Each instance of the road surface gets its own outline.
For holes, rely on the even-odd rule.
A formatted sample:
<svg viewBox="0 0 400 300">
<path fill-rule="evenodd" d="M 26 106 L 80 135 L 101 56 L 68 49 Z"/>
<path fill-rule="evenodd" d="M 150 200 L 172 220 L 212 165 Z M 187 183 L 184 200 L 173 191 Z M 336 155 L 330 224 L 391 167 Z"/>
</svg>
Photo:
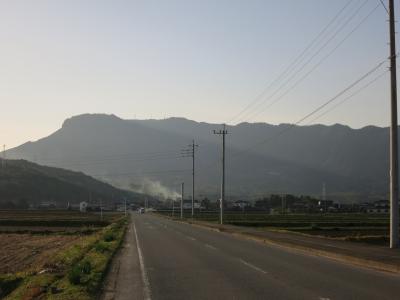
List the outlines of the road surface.
<svg viewBox="0 0 400 300">
<path fill-rule="evenodd" d="M 134 239 L 131 249 L 137 258 L 136 269 L 120 274 L 125 281 L 136 280 L 130 287 L 137 285 L 138 277 L 142 282 L 134 297 L 114 297 L 118 300 L 133 299 L 233 299 L 325 299 L 400 299 L 400 276 L 380 272 L 347 265 L 325 258 L 310 256 L 222 233 L 209 230 L 147 214 L 133 214 L 133 224 L 130 233 Z M 127 287 L 122 284 L 115 289 L 124 291 Z"/>
</svg>

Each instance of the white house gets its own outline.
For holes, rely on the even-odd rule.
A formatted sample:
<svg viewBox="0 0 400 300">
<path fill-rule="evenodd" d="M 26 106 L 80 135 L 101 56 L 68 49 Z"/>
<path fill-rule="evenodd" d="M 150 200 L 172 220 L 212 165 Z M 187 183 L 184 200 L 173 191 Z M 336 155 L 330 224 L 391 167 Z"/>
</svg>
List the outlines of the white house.
<svg viewBox="0 0 400 300">
<path fill-rule="evenodd" d="M 190 200 L 184 200 L 183 203 L 183 209 L 191 209 L 192 207 L 192 201 Z M 199 202 L 195 200 L 194 203 L 194 209 L 200 209 L 200 204 Z"/>
<path fill-rule="evenodd" d="M 88 203 L 84 201 L 82 203 L 81 201 L 79 206 L 80 212 L 86 212 L 88 205 Z"/>
</svg>

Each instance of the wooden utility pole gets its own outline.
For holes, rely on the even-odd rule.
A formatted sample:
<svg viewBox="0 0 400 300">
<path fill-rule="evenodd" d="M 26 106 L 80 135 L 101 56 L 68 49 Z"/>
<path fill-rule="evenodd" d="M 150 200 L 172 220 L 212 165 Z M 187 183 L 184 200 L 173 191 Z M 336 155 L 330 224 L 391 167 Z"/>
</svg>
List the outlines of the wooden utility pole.
<svg viewBox="0 0 400 300">
<path fill-rule="evenodd" d="M 395 23 L 394 8 L 394 0 L 389 0 L 389 18 L 390 40 L 390 61 L 391 83 L 391 115 L 390 138 L 390 248 L 399 248 L 399 220 L 398 187 L 398 138 L 397 103 L 397 90 L 396 67 Z"/>
</svg>

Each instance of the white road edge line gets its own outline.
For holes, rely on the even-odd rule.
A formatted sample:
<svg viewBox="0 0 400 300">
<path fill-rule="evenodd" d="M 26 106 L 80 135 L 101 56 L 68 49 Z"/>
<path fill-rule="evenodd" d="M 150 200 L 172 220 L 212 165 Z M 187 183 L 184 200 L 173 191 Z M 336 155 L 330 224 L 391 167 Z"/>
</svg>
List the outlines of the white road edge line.
<svg viewBox="0 0 400 300">
<path fill-rule="evenodd" d="M 186 236 L 186 238 L 191 240 L 193 241 L 197 240 L 196 239 L 190 236 Z"/>
<path fill-rule="evenodd" d="M 140 268 L 141 270 L 141 274 L 144 286 L 143 289 L 143 295 L 145 300 L 151 300 L 150 284 L 148 278 L 144 263 L 144 261 L 142 253 L 140 246 L 136 228 L 134 221 L 132 221 L 136 242 L 139 259 Z"/>
<path fill-rule="evenodd" d="M 240 262 L 249 267 L 255 270 L 264 274 L 268 274 L 269 273 L 260 268 L 252 264 L 247 262 L 242 259 L 240 259 Z"/>
</svg>

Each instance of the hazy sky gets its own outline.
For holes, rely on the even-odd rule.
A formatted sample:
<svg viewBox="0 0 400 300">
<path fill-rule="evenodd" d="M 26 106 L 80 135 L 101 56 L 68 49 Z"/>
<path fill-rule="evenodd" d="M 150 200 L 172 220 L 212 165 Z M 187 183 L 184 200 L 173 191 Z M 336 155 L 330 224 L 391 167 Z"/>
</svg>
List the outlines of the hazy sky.
<svg viewBox="0 0 400 300">
<path fill-rule="evenodd" d="M 229 121 L 267 87 L 319 33 L 349 0 L 184 0 L 142 1 L 28 0 L 0 0 L 0 80 L 1 114 L 0 143 L 9 147 L 45 136 L 59 128 L 65 118 L 82 113 L 112 113 L 124 118 L 159 118 L 179 116 L 201 121 L 220 123 Z M 305 79 L 273 105 L 264 111 L 263 106 L 255 107 L 256 114 L 244 115 L 241 121 L 261 121 L 271 123 L 294 122 L 337 93 L 388 56 L 388 34 L 387 13 L 380 5 L 344 42 Z M 370 124 L 384 126 L 388 125 L 389 79 L 387 74 L 371 86 L 316 122 L 328 124 L 343 123 L 357 128 Z M 338 34 L 285 86 L 267 101 L 273 101 L 323 58 L 379 4 L 379 0 L 353 0 L 304 58 L 304 63 L 338 30 Z M 369 78 L 372 79 L 387 69 L 385 65 Z M 359 6 L 360 11 L 349 19 Z M 274 93 L 272 88 L 266 95 Z"/>
</svg>

